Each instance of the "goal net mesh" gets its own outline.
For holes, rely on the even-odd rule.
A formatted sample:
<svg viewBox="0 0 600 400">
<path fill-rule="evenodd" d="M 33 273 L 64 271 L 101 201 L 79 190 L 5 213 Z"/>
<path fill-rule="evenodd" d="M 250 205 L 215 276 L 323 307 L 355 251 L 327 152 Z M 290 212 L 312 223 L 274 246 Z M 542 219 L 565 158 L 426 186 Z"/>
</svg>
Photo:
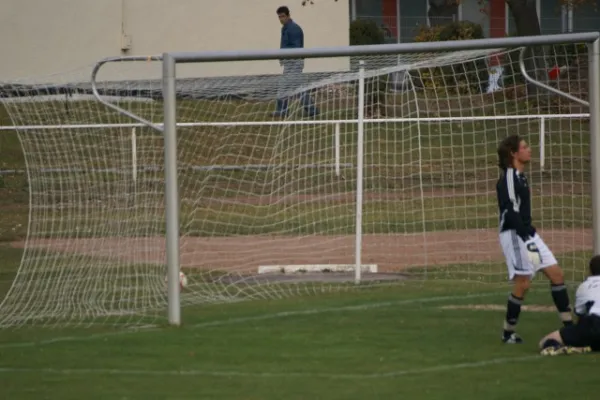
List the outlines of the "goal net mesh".
<svg viewBox="0 0 600 400">
<path fill-rule="evenodd" d="M 345 64 L 338 71 L 291 73 L 298 64 L 288 64 L 286 74 L 182 79 L 177 80 L 178 161 L 181 267 L 189 282 L 182 290 L 182 305 L 266 299 L 353 289 L 356 246 L 358 117 L 364 113 L 364 157 L 360 246 L 363 286 L 409 280 L 470 280 L 474 282 L 500 282 L 506 280 L 506 268 L 498 241 L 498 216 L 494 186 L 499 175 L 495 149 L 503 137 L 517 132 L 531 144 L 534 158 L 527 172 L 532 188 L 534 222 L 565 270 L 568 280 L 581 280 L 591 248 L 589 142 L 587 109 L 526 85 L 518 69 L 518 51 L 490 50 L 331 59 L 333 65 Z M 90 94 L 90 67 L 58 76 L 3 85 L 3 104 L 16 128 L 24 156 L 30 201 L 27 237 L 12 244 L 25 251 L 0 308 L 0 326 L 106 323 L 137 324 L 164 318 L 166 307 L 164 148 L 162 134 L 100 104 Z M 111 64 L 112 78 L 101 78 L 97 86 L 105 99 L 155 123 L 162 123 L 161 81 L 118 79 L 136 76 L 136 63 Z M 531 53 L 528 60 L 534 67 L 531 74 L 578 97 L 586 97 L 585 46 L 556 46 Z M 358 60 L 364 60 L 364 109 L 359 113 Z M 160 65 L 153 65 L 155 76 L 160 76 Z"/>
</svg>

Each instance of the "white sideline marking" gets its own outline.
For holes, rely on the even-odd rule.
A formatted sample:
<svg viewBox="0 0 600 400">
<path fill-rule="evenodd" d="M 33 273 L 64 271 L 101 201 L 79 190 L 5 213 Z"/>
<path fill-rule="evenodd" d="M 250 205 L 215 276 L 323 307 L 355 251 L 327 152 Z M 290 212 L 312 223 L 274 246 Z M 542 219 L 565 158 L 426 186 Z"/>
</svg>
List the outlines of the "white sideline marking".
<svg viewBox="0 0 600 400">
<path fill-rule="evenodd" d="M 366 374 L 352 374 L 330 373 L 262 372 L 257 373 L 238 371 L 188 370 L 140 370 L 118 369 L 84 369 L 22 368 L 0 367 L 0 373 L 44 373 L 64 375 L 129 375 L 152 376 L 206 376 L 231 378 L 235 377 L 256 378 L 321 378 L 325 379 L 358 380 L 394 378 L 407 375 L 417 375 L 461 369 L 482 367 L 510 363 L 535 360 L 543 357 L 539 355 L 528 355 L 530 356 L 491 359 L 482 361 L 440 365 L 432 367 L 399 370 L 382 373 Z"/>
<path fill-rule="evenodd" d="M 450 305 L 440 306 L 439 309 L 450 310 L 460 310 L 483 311 L 506 311 L 506 306 L 497 304 L 467 304 L 463 305 Z M 536 305 L 524 305 L 521 307 L 521 311 L 546 313 L 552 313 L 556 312 L 556 308 L 554 306 Z"/>
<path fill-rule="evenodd" d="M 289 265 L 264 265 L 258 267 L 258 274 L 288 273 L 305 272 L 353 272 L 355 269 L 355 264 L 291 264 Z M 361 264 L 361 271 L 371 273 L 377 273 L 378 269 L 378 264 Z"/>
<path fill-rule="evenodd" d="M 305 315 L 325 314 L 325 313 L 349 311 L 358 311 L 402 305 L 421 303 L 427 303 L 450 300 L 458 300 L 489 297 L 506 294 L 504 290 L 503 292 L 493 292 L 454 296 L 441 296 L 425 298 L 416 298 L 392 301 L 372 303 L 366 303 L 350 306 L 343 306 L 326 308 L 286 311 L 274 313 L 244 317 L 240 317 L 210 321 L 200 323 L 186 326 L 189 329 L 197 329 L 211 327 L 216 327 L 249 322 L 259 321 Z M 0 344 L 0 349 L 9 348 L 30 347 L 34 347 L 66 342 L 87 341 L 114 336 L 119 336 L 134 333 L 160 331 L 160 327 L 147 326 L 145 329 L 131 329 L 120 331 L 95 334 L 84 336 L 67 336 L 38 341 L 7 343 Z"/>
</svg>

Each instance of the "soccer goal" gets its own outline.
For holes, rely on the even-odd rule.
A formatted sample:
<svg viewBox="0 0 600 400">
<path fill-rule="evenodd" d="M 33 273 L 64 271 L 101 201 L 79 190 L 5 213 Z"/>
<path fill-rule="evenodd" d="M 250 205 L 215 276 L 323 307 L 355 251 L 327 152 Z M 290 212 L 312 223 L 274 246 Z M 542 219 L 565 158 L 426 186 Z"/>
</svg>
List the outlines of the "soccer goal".
<svg viewBox="0 0 600 400">
<path fill-rule="evenodd" d="M 589 254 L 600 251 L 600 173 L 599 35 L 595 33 L 531 37 L 319 49 L 202 53 L 166 53 L 160 56 L 105 59 L 92 68 L 53 77 L 4 85 L 2 101 L 15 126 L 2 128 L 2 134 L 17 132 L 26 161 L 25 173 L 30 197 L 27 239 L 12 245 L 25 248 L 21 264 L 0 308 L 0 327 L 34 324 L 144 323 L 168 312 L 171 325 L 181 323 L 181 306 L 266 299 L 348 290 L 406 281 L 469 280 L 485 283 L 506 280 L 506 270 L 497 237 L 496 146 L 507 134 L 520 133 L 533 146 L 534 160 L 527 171 L 533 190 L 534 222 L 572 280 L 581 280 Z M 176 65 L 195 64 L 214 70 L 224 63 L 257 63 L 266 61 L 292 66 L 284 74 L 177 78 Z M 140 63 L 155 68 L 155 79 L 131 79 Z M 301 58 L 307 66 L 304 73 L 289 73 Z M 100 80 L 98 73 L 110 66 L 113 77 Z M 179 272 L 186 274 L 186 285 L 181 287 Z"/>
</svg>

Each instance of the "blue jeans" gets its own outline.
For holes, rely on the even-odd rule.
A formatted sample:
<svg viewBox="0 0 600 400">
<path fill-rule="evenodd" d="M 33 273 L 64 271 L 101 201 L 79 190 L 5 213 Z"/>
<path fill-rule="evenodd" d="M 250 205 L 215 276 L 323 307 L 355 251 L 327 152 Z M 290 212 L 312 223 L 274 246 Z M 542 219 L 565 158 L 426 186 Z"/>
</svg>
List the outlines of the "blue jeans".
<svg viewBox="0 0 600 400">
<path fill-rule="evenodd" d="M 283 74 L 280 78 L 278 87 L 276 111 L 277 114 L 284 115 L 288 112 L 289 101 L 293 99 L 299 95 L 290 96 L 286 96 L 286 94 L 300 87 L 305 83 L 302 75 L 303 65 L 295 60 L 292 60 L 292 62 L 284 61 L 284 65 Z M 301 104 L 310 117 L 316 115 L 316 108 L 309 94 L 305 91 L 299 94 Z"/>
</svg>

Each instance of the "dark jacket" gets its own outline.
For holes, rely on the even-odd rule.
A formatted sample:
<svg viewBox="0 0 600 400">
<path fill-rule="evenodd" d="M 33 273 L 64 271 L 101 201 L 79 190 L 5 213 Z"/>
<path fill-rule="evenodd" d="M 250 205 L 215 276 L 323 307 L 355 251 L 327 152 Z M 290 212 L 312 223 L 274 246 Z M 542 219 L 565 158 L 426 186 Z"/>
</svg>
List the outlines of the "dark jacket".
<svg viewBox="0 0 600 400">
<path fill-rule="evenodd" d="M 282 26 L 281 31 L 281 37 L 280 48 L 304 48 L 304 36 L 302 28 L 296 23 L 290 19 Z"/>
<path fill-rule="evenodd" d="M 290 18 L 281 28 L 281 34 L 280 47 L 281 49 L 298 48 L 304 48 L 304 36 L 302 28 Z M 280 64 L 286 67 L 294 69 L 302 69 L 304 66 L 304 59 L 289 59 L 287 60 L 281 60 Z"/>
</svg>

